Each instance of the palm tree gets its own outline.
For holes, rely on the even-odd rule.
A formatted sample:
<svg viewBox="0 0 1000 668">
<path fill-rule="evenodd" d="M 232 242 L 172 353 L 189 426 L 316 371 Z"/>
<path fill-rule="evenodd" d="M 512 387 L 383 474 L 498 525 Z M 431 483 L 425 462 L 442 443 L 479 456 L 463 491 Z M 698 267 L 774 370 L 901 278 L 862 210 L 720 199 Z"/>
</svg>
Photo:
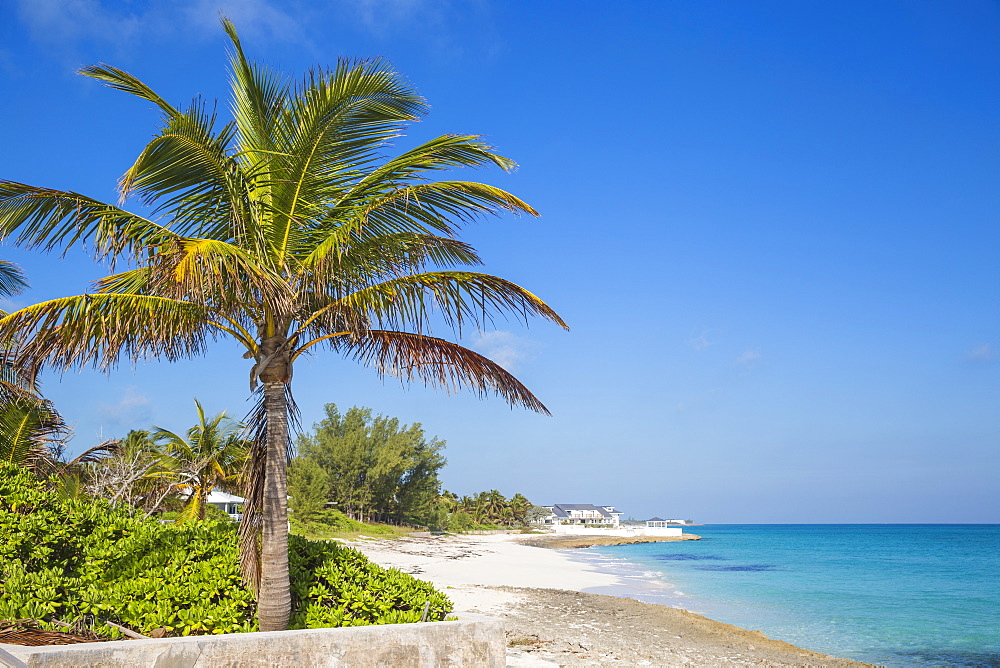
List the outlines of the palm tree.
<svg viewBox="0 0 1000 668">
<path fill-rule="evenodd" d="M 512 404 L 547 413 L 541 402 L 506 370 L 481 355 L 432 334 L 435 326 L 447 326 L 460 335 L 464 327 L 489 325 L 497 315 L 540 316 L 566 327 L 557 314 L 535 295 L 509 281 L 483 273 L 440 267 L 480 264 L 476 250 L 455 238 L 462 223 L 504 211 L 537 214 L 529 205 L 497 187 L 466 181 L 432 180 L 442 169 L 494 165 L 509 171 L 515 164 L 472 135 L 444 135 L 388 159 L 382 155 L 390 140 L 426 111 L 426 103 L 383 61 L 340 61 L 333 70 L 313 69 L 297 84 L 247 60 L 233 24 L 222 20 L 231 41 L 232 121 L 218 127 L 215 112 L 197 99 L 185 110 L 177 109 L 132 75 L 107 65 L 85 67 L 81 73 L 157 106 L 164 124 L 120 181 L 122 199 L 135 195 L 153 210 L 153 220 L 79 194 L 0 180 L 0 237 L 47 250 L 90 242 L 98 257 L 131 261 L 138 267 L 100 280 L 93 294 L 56 299 L 22 309 L 0 320 L 0 340 L 19 337 L 21 358 L 56 368 L 112 367 L 123 359 L 178 359 L 202 353 L 211 340 L 225 336 L 239 343 L 251 361 L 250 384 L 260 402 L 249 418 L 255 434 L 244 495 L 249 499 L 242 527 L 245 578 L 257 591 L 260 630 L 285 629 L 290 609 L 287 552 L 286 464 L 290 440 L 290 384 L 295 361 L 324 347 L 401 380 L 499 395 Z"/>
<path fill-rule="evenodd" d="M 0 341 L 0 405 L 4 405 L 15 399 L 31 398 L 33 388 L 28 379 L 14 367 L 13 362 L 7 352 L 9 346 Z M 20 267 L 9 261 L 0 260 L 0 298 L 5 298 L 18 294 L 29 286 Z M 8 313 L 0 308 L 0 317 L 5 317 Z"/>
<path fill-rule="evenodd" d="M 68 429 L 52 403 L 38 396 L 34 376 L 18 365 L 10 355 L 10 345 L 0 338 L 0 461 L 25 465 L 33 469 L 47 469 L 47 464 L 52 462 L 54 450 L 59 450 L 68 435 Z M 0 299 L 18 294 L 28 287 L 24 274 L 16 264 L 0 259 Z M 0 308 L 0 318 L 8 314 Z"/>
<path fill-rule="evenodd" d="M 207 497 L 215 487 L 233 488 L 246 457 L 249 443 L 242 438 L 243 424 L 230 419 L 224 411 L 208 421 L 201 403 L 195 399 L 199 423 L 187 430 L 186 437 L 158 427 L 151 437 L 158 447 L 160 464 L 165 473 L 175 480 L 175 486 L 180 486 L 189 492 L 188 501 L 180 516 L 181 520 L 205 518 Z"/>
<path fill-rule="evenodd" d="M 0 461 L 26 466 L 37 472 L 49 472 L 68 435 L 68 429 L 60 416 L 49 401 L 36 397 L 14 397 L 0 403 Z"/>
<path fill-rule="evenodd" d="M 483 512 L 490 523 L 497 524 L 503 524 L 506 518 L 507 500 L 499 491 L 494 489 L 483 493 Z"/>
<path fill-rule="evenodd" d="M 529 521 L 529 514 L 533 505 L 522 493 L 517 493 L 510 499 L 509 506 L 510 516 L 514 523 L 525 527 Z"/>
</svg>

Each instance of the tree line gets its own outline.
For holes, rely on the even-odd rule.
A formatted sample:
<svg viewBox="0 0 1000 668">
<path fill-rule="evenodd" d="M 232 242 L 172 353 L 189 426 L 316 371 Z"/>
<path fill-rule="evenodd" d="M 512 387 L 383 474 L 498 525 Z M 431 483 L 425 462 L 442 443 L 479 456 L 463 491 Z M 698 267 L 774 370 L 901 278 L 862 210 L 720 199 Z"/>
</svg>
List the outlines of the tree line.
<svg viewBox="0 0 1000 668">
<path fill-rule="evenodd" d="M 304 520 L 315 519 L 325 512 L 340 512 L 353 520 L 414 524 L 456 531 L 466 531 L 484 527 L 515 527 L 527 525 L 534 505 L 520 493 L 507 500 L 497 489 L 461 497 L 442 488 L 439 473 L 446 463 L 443 453 L 446 443 L 436 437 L 428 437 L 420 423 L 403 424 L 396 418 L 374 413 L 370 408 L 353 407 L 342 413 L 334 403 L 325 405 L 325 417 L 314 425 L 312 432 L 300 436 L 297 441 L 297 454 L 289 466 L 289 491 L 293 519 Z"/>
</svg>

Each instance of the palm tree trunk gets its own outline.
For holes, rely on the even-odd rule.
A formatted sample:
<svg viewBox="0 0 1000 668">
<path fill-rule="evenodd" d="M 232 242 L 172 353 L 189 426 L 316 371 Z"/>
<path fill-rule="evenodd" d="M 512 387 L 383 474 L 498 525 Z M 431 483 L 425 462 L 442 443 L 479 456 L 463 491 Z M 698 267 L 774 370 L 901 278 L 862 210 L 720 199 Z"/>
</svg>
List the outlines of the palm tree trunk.
<svg viewBox="0 0 1000 668">
<path fill-rule="evenodd" d="M 262 514 L 261 564 L 261 579 L 258 598 L 258 616 L 260 631 L 287 630 L 291 604 L 288 559 L 288 539 L 286 462 L 288 438 L 288 422 L 285 384 L 280 381 L 264 381 L 264 397 L 267 425 L 267 446 L 265 484 Z"/>
</svg>

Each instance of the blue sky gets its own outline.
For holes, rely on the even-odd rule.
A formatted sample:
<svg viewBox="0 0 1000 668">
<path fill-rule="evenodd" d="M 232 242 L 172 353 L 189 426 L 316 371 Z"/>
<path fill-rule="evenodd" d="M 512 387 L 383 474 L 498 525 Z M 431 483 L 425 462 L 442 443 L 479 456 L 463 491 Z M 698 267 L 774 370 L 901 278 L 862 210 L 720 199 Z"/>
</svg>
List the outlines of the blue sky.
<svg viewBox="0 0 1000 668">
<path fill-rule="evenodd" d="M 487 270 L 520 283 L 546 299 L 573 327 L 569 334 L 543 323 L 498 322 L 496 331 L 466 334 L 465 342 L 513 370 L 555 413 L 551 418 L 509 409 L 503 402 L 398 386 L 344 360 L 320 354 L 296 369 L 295 391 L 306 426 L 320 418 L 322 404 L 363 405 L 423 426 L 448 442 L 445 486 L 462 494 L 490 488 L 524 493 L 536 503 L 611 502 L 633 516 L 678 516 L 708 522 L 1000 522 L 1000 194 L 1000 5 L 985 0 L 876 2 L 464 2 L 441 0 L 353 0 L 344 2 L 24 0 L 0 4 L 0 178 L 72 190 L 115 201 L 114 185 L 156 128 L 157 114 L 146 105 L 73 73 L 81 66 L 102 61 L 127 69 L 179 105 L 198 93 L 226 104 L 225 42 L 216 17 L 221 9 L 235 21 L 250 54 L 290 75 L 344 57 L 386 57 L 427 97 L 433 109 L 399 147 L 446 133 L 480 133 L 521 166 L 510 176 L 493 170 L 459 175 L 506 187 L 542 211 L 541 219 L 505 218 L 474 225 L 463 235 L 484 254 Z M 213 412 L 246 413 L 248 364 L 234 347 L 220 342 L 205 359 L 45 377 L 43 389 L 75 427 L 75 450 L 150 423 L 181 430 L 193 422 L 195 395 Z M 81 292 L 106 270 L 76 251 L 61 259 L 4 246 L 0 254 L 24 266 L 34 287 L 8 307 Z"/>
</svg>

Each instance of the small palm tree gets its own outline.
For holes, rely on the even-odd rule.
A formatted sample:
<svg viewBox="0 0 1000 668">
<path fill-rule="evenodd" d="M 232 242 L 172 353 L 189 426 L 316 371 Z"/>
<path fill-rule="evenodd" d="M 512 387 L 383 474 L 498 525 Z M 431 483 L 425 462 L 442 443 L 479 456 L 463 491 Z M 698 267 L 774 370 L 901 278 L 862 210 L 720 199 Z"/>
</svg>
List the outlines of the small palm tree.
<svg viewBox="0 0 1000 668">
<path fill-rule="evenodd" d="M 249 443 L 242 437 L 243 425 L 231 419 L 223 412 L 208 420 L 199 401 L 195 400 L 199 422 L 182 436 L 165 429 L 158 428 L 150 435 L 159 450 L 158 458 L 164 475 L 173 479 L 175 487 L 185 490 L 188 500 L 179 519 L 205 519 L 207 497 L 214 488 L 231 489 L 235 487 L 249 449 Z"/>
<path fill-rule="evenodd" d="M 0 461 L 26 466 L 37 471 L 47 471 L 68 435 L 68 428 L 50 402 L 40 398 L 39 397 L 14 397 L 0 403 Z"/>
<path fill-rule="evenodd" d="M 32 469 L 46 468 L 53 458 L 53 450 L 60 450 L 68 435 L 68 429 L 52 403 L 38 396 L 34 376 L 21 366 L 8 354 L 12 343 L 0 340 L 0 461 L 26 465 Z M 0 299 L 18 294 L 29 286 L 20 268 L 12 262 L 0 260 Z M 8 314 L 0 308 L 0 319 Z"/>
<path fill-rule="evenodd" d="M 522 493 L 517 493 L 510 499 L 509 507 L 510 516 L 514 523 L 523 526 L 528 524 L 529 520 L 529 514 L 533 505 Z"/>
<path fill-rule="evenodd" d="M 31 379 L 14 366 L 14 361 L 8 353 L 11 344 L 0 340 L 0 406 L 15 399 L 29 398 L 34 394 Z M 28 287 L 26 279 L 20 268 L 12 262 L 0 260 L 0 298 L 5 298 L 18 294 Z M 0 308 L 0 318 L 5 317 L 8 313 Z"/>
<path fill-rule="evenodd" d="M 325 348 L 405 381 L 499 395 L 512 404 L 547 413 L 543 404 L 505 369 L 475 352 L 430 334 L 442 324 L 460 335 L 463 327 L 488 325 L 497 315 L 540 316 L 565 327 L 558 315 L 534 294 L 504 279 L 463 268 L 481 263 L 474 249 L 455 238 L 462 223 L 504 211 L 537 214 L 529 205 L 499 188 L 475 182 L 431 179 L 445 169 L 494 165 L 509 171 L 515 164 L 472 135 L 445 135 L 387 159 L 383 154 L 405 126 L 427 110 L 425 101 L 383 61 L 342 61 L 332 70 L 315 69 L 296 83 L 247 60 L 233 24 L 222 21 L 231 43 L 232 121 L 218 127 L 215 111 L 199 100 L 179 110 L 131 74 L 107 65 L 87 67 L 81 73 L 156 105 L 164 124 L 120 181 L 122 200 L 134 195 L 154 210 L 154 220 L 80 194 L 0 180 L 0 238 L 50 250 L 89 242 L 99 257 L 125 260 L 138 267 L 100 280 L 94 293 L 58 299 L 27 307 L 0 319 L 0 340 L 21 340 L 20 359 L 61 369 L 91 365 L 108 370 L 124 359 L 178 359 L 200 354 L 219 336 L 237 341 L 251 362 L 249 377 L 260 403 L 249 419 L 255 435 L 247 473 L 247 506 L 241 526 L 244 575 L 257 592 L 260 630 L 286 629 L 290 609 L 287 543 L 287 458 L 290 447 L 291 381 L 296 360 Z"/>
</svg>

